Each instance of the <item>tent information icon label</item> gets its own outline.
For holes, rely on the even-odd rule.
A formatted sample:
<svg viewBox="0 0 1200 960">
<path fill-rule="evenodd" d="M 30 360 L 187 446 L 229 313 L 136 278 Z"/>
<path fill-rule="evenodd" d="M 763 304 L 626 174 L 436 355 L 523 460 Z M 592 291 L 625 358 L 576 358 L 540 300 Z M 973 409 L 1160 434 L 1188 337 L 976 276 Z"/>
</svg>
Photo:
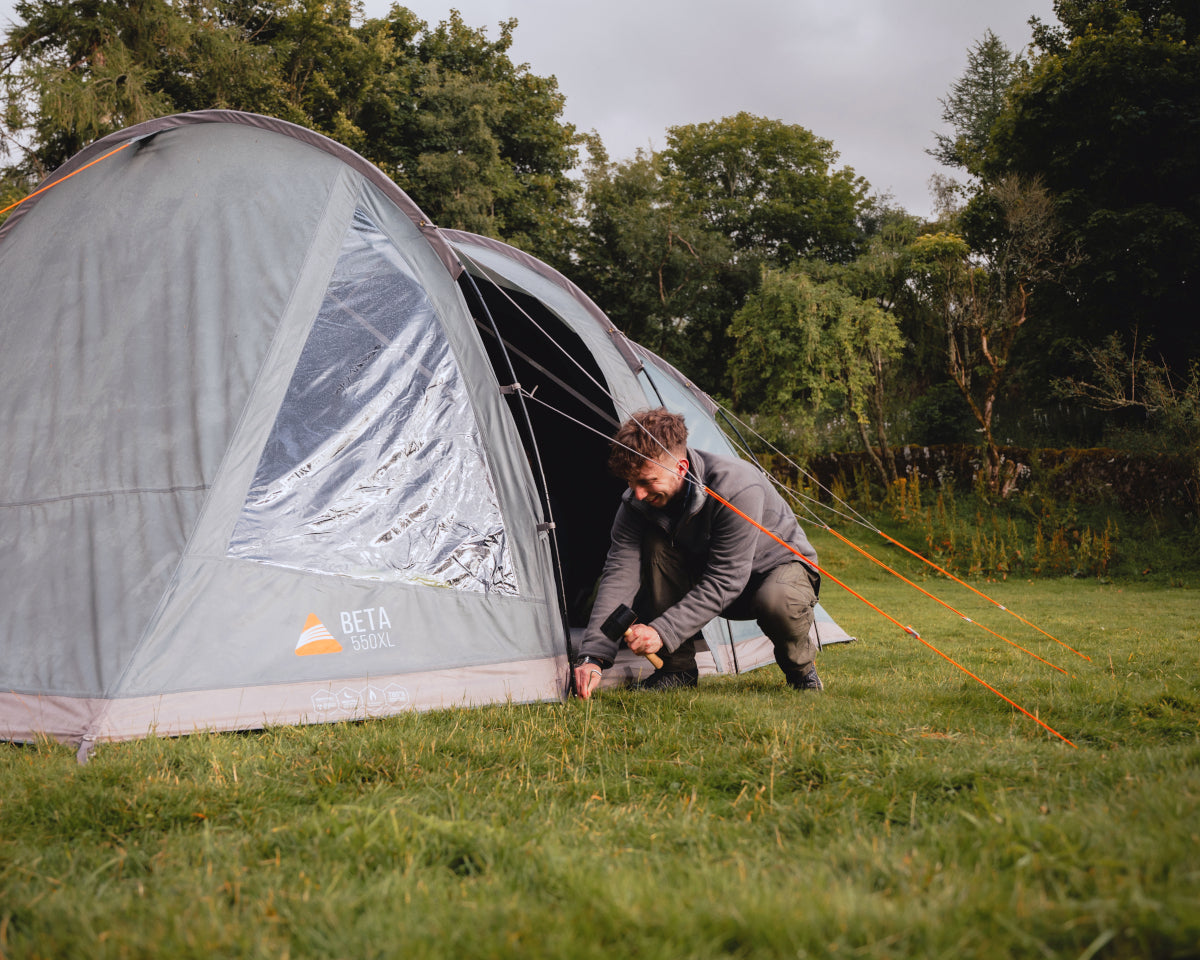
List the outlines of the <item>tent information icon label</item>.
<svg viewBox="0 0 1200 960">
<path fill-rule="evenodd" d="M 411 699 L 408 689 L 396 683 L 390 683 L 385 687 L 369 684 L 358 688 L 347 686 L 335 691 L 323 690 L 313 694 L 311 702 L 318 714 L 328 714 L 338 712 L 355 715 L 362 711 L 368 714 L 386 709 L 390 711 L 403 708 L 410 705 Z"/>
</svg>

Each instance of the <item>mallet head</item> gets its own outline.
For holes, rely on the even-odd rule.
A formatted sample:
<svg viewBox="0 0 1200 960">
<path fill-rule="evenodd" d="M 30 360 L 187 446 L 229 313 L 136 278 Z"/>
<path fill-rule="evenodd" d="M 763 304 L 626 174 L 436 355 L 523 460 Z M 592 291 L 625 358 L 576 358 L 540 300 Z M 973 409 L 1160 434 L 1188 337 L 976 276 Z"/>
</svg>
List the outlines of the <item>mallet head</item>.
<svg viewBox="0 0 1200 960">
<path fill-rule="evenodd" d="M 627 631 L 637 620 L 637 614 L 628 606 L 622 603 L 608 616 L 601 626 L 601 632 L 611 641 L 618 642 L 622 639 Z"/>
</svg>

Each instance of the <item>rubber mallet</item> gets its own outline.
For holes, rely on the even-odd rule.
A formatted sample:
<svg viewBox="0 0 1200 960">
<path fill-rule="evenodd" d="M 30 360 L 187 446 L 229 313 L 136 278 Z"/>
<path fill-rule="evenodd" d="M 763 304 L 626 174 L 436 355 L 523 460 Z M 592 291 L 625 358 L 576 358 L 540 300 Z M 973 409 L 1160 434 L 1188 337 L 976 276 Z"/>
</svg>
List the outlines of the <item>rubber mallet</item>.
<svg viewBox="0 0 1200 960">
<path fill-rule="evenodd" d="M 637 620 L 637 614 L 628 606 L 622 603 L 611 613 L 601 626 L 601 632 L 609 639 L 614 642 L 619 642 Z M 662 669 L 663 662 L 654 652 L 643 655 L 657 669 Z"/>
</svg>

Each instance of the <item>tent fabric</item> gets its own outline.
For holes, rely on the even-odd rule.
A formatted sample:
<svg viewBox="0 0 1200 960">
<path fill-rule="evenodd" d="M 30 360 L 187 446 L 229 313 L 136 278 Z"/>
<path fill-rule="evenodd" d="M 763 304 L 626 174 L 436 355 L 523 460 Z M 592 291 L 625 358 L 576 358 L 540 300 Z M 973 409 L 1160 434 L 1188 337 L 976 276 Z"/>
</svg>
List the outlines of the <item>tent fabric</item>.
<svg viewBox="0 0 1200 960">
<path fill-rule="evenodd" d="M 0 480 L 0 567 L 7 587 L 0 615 L 0 737 L 98 740 L 370 715 L 395 709 L 564 696 L 567 655 L 541 509 L 521 442 L 448 264 L 458 260 L 411 202 L 339 145 L 281 123 L 235 113 L 147 123 L 85 150 L 76 167 L 123 138 L 138 142 L 40 195 L 0 231 L 3 469 Z M 338 307 L 334 302 L 372 256 L 384 288 Z M 302 656 L 296 647 L 311 618 L 324 626 L 340 650 Z M 319 346 L 339 323 L 354 358 Z"/>
<path fill-rule="evenodd" d="M 572 629 L 583 625 L 620 484 L 603 472 L 605 438 L 629 411 L 661 403 L 685 413 L 698 446 L 725 443 L 708 398 L 660 358 L 624 337 L 573 283 L 538 260 L 497 241 L 434 227 L 411 199 L 364 159 L 331 140 L 281 121 L 225 110 L 156 119 L 104 138 L 69 161 L 0 227 L 0 416 L 0 547 L 0 738 L 21 741 L 47 736 L 83 744 L 145 736 L 352 719 L 446 706 L 562 699 L 567 690 Z M 715 672 L 747 669 L 764 661 L 758 628 L 718 621 L 705 630 Z"/>
</svg>

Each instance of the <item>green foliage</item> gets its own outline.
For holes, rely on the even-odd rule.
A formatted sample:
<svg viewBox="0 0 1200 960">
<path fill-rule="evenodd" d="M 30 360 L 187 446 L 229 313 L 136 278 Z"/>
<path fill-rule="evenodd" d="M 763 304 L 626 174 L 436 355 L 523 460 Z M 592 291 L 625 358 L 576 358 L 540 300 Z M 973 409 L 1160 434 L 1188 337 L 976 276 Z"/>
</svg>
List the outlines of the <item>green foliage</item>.
<svg viewBox="0 0 1200 960">
<path fill-rule="evenodd" d="M 605 692 L 592 701 L 447 710 L 369 722 L 103 745 L 82 768 L 69 747 L 0 745 L 0 945 L 5 957 L 410 957 L 815 956 L 1102 957 L 1190 956 L 1200 948 L 1195 854 L 1200 828 L 1200 701 L 1194 685 L 1196 592 L 1068 581 L 995 584 L 992 597 L 1093 658 L 1089 663 L 980 600 L 964 609 L 1070 672 L 1065 676 L 960 620 L 817 533 L 823 561 L 920 634 L 1079 745 L 1074 751 L 846 593 L 827 584 L 822 600 L 859 641 L 823 653 L 824 695 L 799 699 L 772 667 L 676 693 Z"/>
<path fill-rule="evenodd" d="M 503 238 L 561 265 L 568 255 L 573 189 L 567 173 L 577 162 L 578 134 L 560 121 L 564 101 L 553 78 L 540 78 L 508 58 L 515 21 L 501 22 L 499 39 L 489 41 L 485 30 L 467 27 L 458 13 L 432 29 L 405 8 L 394 5 L 385 19 L 362 20 L 362 6 L 345 0 L 265 0 L 252 4 L 222 0 L 191 0 L 177 5 L 161 0 L 22 0 L 15 10 L 22 21 L 10 31 L 3 51 L 14 63 L 0 85 L 3 108 L 0 140 L 24 158 L 6 171 L 9 181 L 35 182 L 94 139 L 150 117 L 205 108 L 231 108 L 275 116 L 315 129 L 362 153 L 409 191 L 436 223 Z"/>
<path fill-rule="evenodd" d="M 840 262 L 853 258 L 863 238 L 859 222 L 866 204 L 867 183 L 848 168 L 834 170 L 837 155 L 831 142 L 819 138 L 805 128 L 743 113 L 717 121 L 669 128 L 663 156 L 668 176 L 686 185 L 686 193 L 710 227 L 729 238 L 740 255 L 784 266 L 797 259 L 809 258 Z"/>
<path fill-rule="evenodd" d="M 624 333 L 686 370 L 697 381 L 719 382 L 724 373 L 718 339 L 720 318 L 732 308 L 732 294 L 725 285 L 732 257 L 731 245 L 724 236 L 710 229 L 688 201 L 684 187 L 665 175 L 661 156 L 640 152 L 631 160 L 613 164 L 600 148 L 593 151 L 586 173 L 583 202 L 584 226 L 578 242 L 578 267 L 571 272 Z"/>
<path fill-rule="evenodd" d="M 962 219 L 974 231 L 972 240 L 945 231 L 919 236 L 911 247 L 914 280 L 936 312 L 945 335 L 947 371 L 962 394 L 982 434 L 988 462 L 987 480 L 993 491 L 1000 492 L 1004 481 L 995 424 L 996 406 L 1015 374 L 1013 360 L 1029 319 L 1041 319 L 1033 305 L 1040 290 L 1057 283 L 1070 258 L 1057 249 L 1058 226 L 1052 198 L 1039 182 L 1010 177 L 982 187 Z"/>
<path fill-rule="evenodd" d="M 390 132 L 385 169 L 394 173 L 398 184 L 419 199 L 423 208 L 439 225 L 499 236 L 552 263 L 565 265 L 574 188 L 566 173 L 577 164 L 580 136 L 559 120 L 565 101 L 554 79 L 534 76 L 525 65 L 515 66 L 508 56 L 516 20 L 503 22 L 499 39 L 489 42 L 484 30 L 468 28 L 456 11 L 448 21 L 422 34 L 412 47 L 403 77 L 417 76 L 406 88 L 387 91 L 393 108 L 412 103 L 410 116 L 392 116 L 377 134 L 373 126 L 363 127 L 370 141 L 380 140 L 382 132 Z"/>
<path fill-rule="evenodd" d="M 1054 328 L 1094 344 L 1114 330 L 1128 335 L 1135 327 L 1156 340 L 1180 373 L 1200 351 L 1200 335 L 1191 319 L 1196 313 L 1197 265 L 1200 261 L 1200 186 L 1200 151 L 1195 130 L 1200 116 L 1200 17 L 1191 1 L 1059 0 L 1054 6 L 1062 26 L 1036 25 L 1037 50 L 1030 72 L 1013 85 L 1007 109 L 995 125 L 984 170 L 990 178 L 1011 172 L 1039 176 L 1055 197 L 1067 246 L 1077 246 L 1084 256 L 1070 268 L 1067 287 L 1045 305 L 1054 312 Z M 1060 362 L 1069 360 L 1064 347 L 1044 338 L 1041 350 L 1053 349 Z"/>
<path fill-rule="evenodd" d="M 1148 422 L 1138 429 L 1138 446 L 1148 446 L 1159 452 L 1172 452 L 1187 458 L 1191 465 L 1191 475 L 1182 485 L 1190 491 L 1193 505 L 1200 510 L 1200 358 L 1191 362 L 1185 379 L 1174 375 L 1168 363 L 1151 361 L 1146 355 L 1146 345 L 1135 342 L 1129 353 L 1118 334 L 1112 334 L 1102 345 L 1083 349 L 1092 372 L 1090 379 L 1068 377 L 1057 380 L 1055 386 L 1064 396 L 1081 399 L 1092 406 L 1109 412 L 1134 410 L 1145 413 Z"/>
<path fill-rule="evenodd" d="M 222 19 L 220 8 L 196 3 L 182 9 L 161 0 L 22 0 L 15 9 L 18 19 L 5 40 L 5 53 L 17 66 L 3 77 L 4 141 L 29 144 L 19 171 L 38 180 L 94 139 L 134 123 L 179 110 L 232 106 L 247 100 L 243 108 L 295 119 L 266 48 L 255 49 L 244 40 L 238 24 Z"/>
<path fill-rule="evenodd" d="M 828 344 L 822 334 L 841 320 L 841 310 L 849 296 L 834 284 L 816 284 L 801 272 L 764 271 L 759 288 L 734 316 L 730 333 L 737 345 L 731 364 L 734 402 L 740 409 L 762 409 L 768 412 L 787 411 L 816 391 L 818 404 L 824 379 L 814 375 L 818 351 Z"/>
<path fill-rule="evenodd" d="M 953 382 L 948 379 L 934 384 L 917 396 L 897 414 L 896 433 L 901 440 L 908 438 L 930 445 L 975 443 L 977 436 L 977 426 L 968 409 L 963 403 L 961 393 Z"/>
<path fill-rule="evenodd" d="M 1102 516 L 1099 511 L 1082 511 L 1074 503 L 1064 506 L 1044 497 L 1026 496 L 1012 510 L 990 498 L 968 497 L 962 504 L 949 487 L 923 497 L 918 473 L 898 481 L 888 490 L 884 505 L 895 530 L 908 541 L 921 540 L 914 548 L 943 568 L 959 576 L 992 580 L 1037 577 L 1089 577 L 1107 579 L 1112 573 L 1135 574 L 1120 551 L 1124 546 L 1119 523 L 1112 513 Z M 1081 519 L 1081 511 L 1095 515 L 1096 528 Z"/>
<path fill-rule="evenodd" d="M 870 482 L 870 464 L 865 458 L 844 454 L 812 458 L 810 468 L 823 493 L 817 498 L 843 516 L 846 504 L 910 547 L 956 575 L 994 580 L 1071 576 L 1102 579 L 1151 580 L 1158 583 L 1200 582 L 1200 570 L 1193 544 L 1200 504 L 1189 458 L 1124 456 L 1114 450 L 1003 450 L 1007 493 L 998 497 L 986 483 L 977 450 L 961 446 L 905 451 L 900 464 L 901 478 L 885 486 Z M 788 486 L 795 482 L 786 472 L 774 472 Z"/>
<path fill-rule="evenodd" d="M 1176 376 L 1166 361 L 1156 362 L 1146 356 L 1147 344 L 1134 342 L 1131 351 L 1125 347 L 1121 337 L 1114 333 L 1099 345 L 1080 349 L 1092 374 L 1090 379 L 1067 376 L 1056 381 L 1055 388 L 1065 396 L 1082 399 L 1095 408 L 1108 411 L 1135 410 L 1144 412 L 1151 420 L 1151 432 L 1158 437 L 1162 450 L 1188 451 L 1200 461 L 1200 359 L 1191 361 L 1185 377 Z"/>
<path fill-rule="evenodd" d="M 583 205 L 584 234 L 571 273 L 622 329 L 678 365 L 712 392 L 729 393 L 727 363 L 732 347 L 727 331 L 732 317 L 758 283 L 761 266 L 783 266 L 803 256 L 838 261 L 853 258 L 864 238 L 863 221 L 868 211 L 865 182 L 848 168 L 836 169 L 833 146 L 802 127 L 742 113 L 719 121 L 669 128 L 665 150 L 612 164 L 602 149 L 595 151 L 586 178 Z"/>
<path fill-rule="evenodd" d="M 1012 347 L 1008 385 L 996 400 L 1044 407 L 1055 401 L 1047 385 L 1068 371 L 1077 378 L 1090 379 L 1095 372 L 1080 360 L 1080 344 L 1095 345 L 1112 333 L 1154 339 L 1176 375 L 1186 377 L 1189 363 L 1200 355 L 1200 336 L 1190 319 L 1196 312 L 1196 263 L 1200 261 L 1200 224 L 1197 213 L 1200 156 L 1195 131 L 1200 113 L 1200 16 L 1192 0 L 1057 0 L 1055 26 L 1032 19 L 1034 41 L 1028 60 L 1010 55 L 990 32 L 968 52 L 968 68 L 942 102 L 952 134 L 938 136 L 933 155 L 973 176 L 970 188 L 954 185 L 969 201 L 965 210 L 948 209 L 941 227 L 964 236 L 974 252 L 983 254 L 1001 219 L 989 192 L 1012 175 L 1040 182 L 1052 198 L 1059 227 L 1053 246 L 1062 281 L 1030 292 L 1029 313 L 1035 320 Z"/>
<path fill-rule="evenodd" d="M 700 384 L 775 419 L 800 398 L 831 401 L 821 432 L 877 451 L 888 464 L 886 424 L 929 425 L 922 443 L 961 436 L 943 389 L 949 375 L 994 454 L 996 423 L 1017 421 L 1015 410 L 1048 405 L 1052 376 L 1094 382 L 1098 372 L 1077 351 L 1115 331 L 1154 340 L 1179 383 L 1200 352 L 1195 299 L 1199 253 L 1200 18 L 1190 0 L 1057 0 L 1058 26 L 1038 23 L 1028 64 L 989 32 L 968 51 L 966 70 L 941 102 L 950 133 L 938 134 L 933 156 L 970 174 L 970 185 L 946 188 L 969 199 L 929 225 L 868 195 L 867 182 L 839 162 L 834 145 L 804 127 L 746 113 L 669 128 L 664 150 L 612 163 L 598 141 L 561 122 L 564 98 L 553 77 L 540 77 L 510 59 L 516 20 L 500 21 L 494 37 L 454 13 L 433 27 L 400 5 L 370 20 L 355 0 L 22 0 L 0 52 L 0 209 L 29 191 L 51 170 L 96 137 L 160 113 L 224 107 L 269 114 L 313 128 L 358 150 L 410 193 L 434 222 L 502 238 L 568 272 L 624 331 L 682 368 Z M 763 341 L 778 382 L 768 384 L 732 337 L 735 326 L 762 327 L 762 306 L 749 306 L 764 273 L 801 269 L 826 300 L 838 289 L 885 312 L 906 344 L 902 361 L 878 349 L 870 392 L 849 359 L 843 325 L 827 323 L 819 347 Z M 790 370 L 788 355 L 822 358 L 818 373 Z M 592 155 L 581 182 L 569 177 L 586 142 Z"/>
<path fill-rule="evenodd" d="M 871 420 L 870 399 L 880 367 L 899 356 L 901 344 L 894 318 L 869 300 L 857 297 L 836 281 L 815 281 L 802 270 L 765 270 L 759 288 L 734 317 L 730 332 L 737 346 L 729 362 L 735 400 L 740 408 L 771 413 L 787 412 L 802 403 L 818 408 L 827 403 L 840 408 L 861 425 Z"/>
<path fill-rule="evenodd" d="M 935 134 L 937 148 L 927 151 L 944 165 L 961 168 L 972 174 L 977 174 L 991 140 L 993 127 L 1005 108 L 1010 88 L 1027 66 L 1021 58 L 1013 55 L 993 31 L 989 30 L 969 51 L 966 71 L 952 86 L 947 98 L 939 100 L 943 107 L 942 120 L 951 126 L 953 135 Z"/>
</svg>

